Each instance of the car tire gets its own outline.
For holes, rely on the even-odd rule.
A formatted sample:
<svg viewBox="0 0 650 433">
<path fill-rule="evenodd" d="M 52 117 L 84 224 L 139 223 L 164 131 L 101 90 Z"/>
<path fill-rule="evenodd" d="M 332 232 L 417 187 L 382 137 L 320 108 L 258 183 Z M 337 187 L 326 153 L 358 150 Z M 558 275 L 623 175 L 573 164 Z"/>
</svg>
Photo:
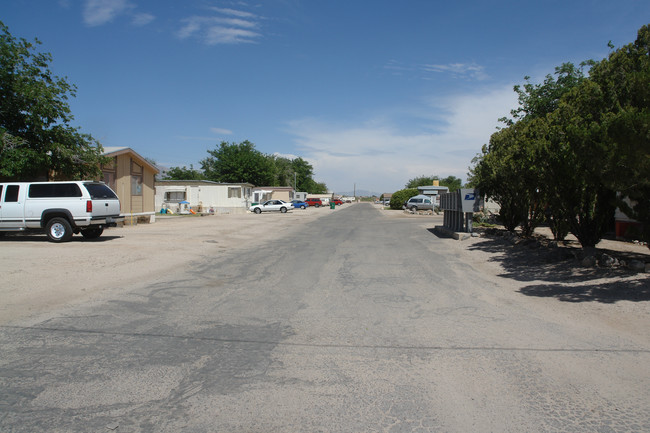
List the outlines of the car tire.
<svg viewBox="0 0 650 433">
<path fill-rule="evenodd" d="M 254 211 L 256 214 L 261 214 L 261 212 L 262 212 L 260 208 L 255 208 Z"/>
<path fill-rule="evenodd" d="M 306 209 L 306 207 L 304 204 L 302 207 L 301 205 L 301 209 L 304 209 L 302 210 Z"/>
<path fill-rule="evenodd" d="M 418 210 L 417 206 L 412 206 L 411 209 L 411 211 L 416 212 Z"/>
<path fill-rule="evenodd" d="M 100 237 L 102 235 L 103 231 L 103 227 L 92 227 L 85 229 L 81 230 L 81 233 L 85 240 L 86 239 L 96 239 Z"/>
<path fill-rule="evenodd" d="M 281 213 L 285 213 L 287 212 L 287 208 L 286 207 L 282 207 L 280 210 Z"/>
<path fill-rule="evenodd" d="M 48 221 L 46 225 L 46 231 L 48 238 L 51 242 L 66 242 L 70 240 L 73 234 L 72 228 L 69 222 L 64 218 L 59 217 L 55 217 Z"/>
</svg>

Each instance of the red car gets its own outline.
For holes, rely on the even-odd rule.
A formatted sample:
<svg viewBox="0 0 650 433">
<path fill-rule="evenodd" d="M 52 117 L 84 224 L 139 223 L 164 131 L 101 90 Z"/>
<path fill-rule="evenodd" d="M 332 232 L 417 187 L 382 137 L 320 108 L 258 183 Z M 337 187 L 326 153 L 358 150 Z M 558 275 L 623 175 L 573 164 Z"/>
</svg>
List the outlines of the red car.
<svg viewBox="0 0 650 433">
<path fill-rule="evenodd" d="M 304 201 L 310 206 L 312 206 L 319 207 L 323 205 L 322 200 L 319 198 L 308 198 Z"/>
<path fill-rule="evenodd" d="M 337 199 L 333 199 L 329 201 L 332 203 L 332 202 L 336 205 L 341 205 L 344 203 L 341 200 Z"/>
</svg>

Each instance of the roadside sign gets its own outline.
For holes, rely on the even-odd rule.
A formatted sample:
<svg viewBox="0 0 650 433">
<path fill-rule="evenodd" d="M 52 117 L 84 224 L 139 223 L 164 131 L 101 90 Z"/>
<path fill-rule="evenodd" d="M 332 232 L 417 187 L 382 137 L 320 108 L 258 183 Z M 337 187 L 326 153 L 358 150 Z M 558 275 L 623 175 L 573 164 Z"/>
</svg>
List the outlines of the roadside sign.
<svg viewBox="0 0 650 433">
<path fill-rule="evenodd" d="M 481 197 L 477 189 L 461 189 L 462 207 L 462 211 L 466 213 L 471 213 L 480 211 L 481 201 Z"/>
</svg>

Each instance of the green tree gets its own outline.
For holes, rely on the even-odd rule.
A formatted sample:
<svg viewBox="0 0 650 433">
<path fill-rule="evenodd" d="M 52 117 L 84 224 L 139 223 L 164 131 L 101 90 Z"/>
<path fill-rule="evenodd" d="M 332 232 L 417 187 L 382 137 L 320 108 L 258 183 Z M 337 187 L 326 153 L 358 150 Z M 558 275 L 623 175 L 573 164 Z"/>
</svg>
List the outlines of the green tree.
<svg viewBox="0 0 650 433">
<path fill-rule="evenodd" d="M 519 107 L 510 111 L 513 119 L 502 118 L 500 120 L 509 125 L 513 124 L 517 120 L 525 119 L 542 118 L 557 109 L 561 97 L 571 89 L 577 86 L 585 79 L 582 67 L 589 65 L 593 62 L 583 62 L 580 69 L 574 66 L 576 65 L 567 62 L 555 68 L 555 74 L 557 78 L 550 74 L 546 76 L 542 84 L 534 84 L 530 82 L 530 76 L 523 77 L 526 82 L 524 85 L 515 85 L 514 90 L 518 95 Z"/>
<path fill-rule="evenodd" d="M 517 126 L 513 125 L 501 130 L 491 136 L 489 146 L 483 146 L 482 155 L 474 159 L 476 164 L 473 170 L 473 180 L 482 193 L 490 197 L 500 205 L 500 219 L 507 230 L 514 231 L 520 223 L 525 220 L 529 208 L 528 191 L 520 180 L 524 171 L 523 166 L 520 162 L 523 149 L 517 142 Z"/>
<path fill-rule="evenodd" d="M 292 161 L 288 158 L 275 155 L 268 156 L 273 168 L 273 182 L 268 185 L 275 186 L 293 186 L 294 182 L 294 171 L 292 165 Z"/>
<path fill-rule="evenodd" d="M 13 180 L 95 178 L 101 174 L 100 163 L 105 162 L 101 145 L 88 134 L 82 134 L 79 129 L 69 126 L 73 119 L 67 100 L 76 95 L 76 87 L 68 83 L 66 79 L 53 75 L 49 67 L 53 57 L 48 53 L 38 53 L 35 48 L 42 43 L 36 39 L 33 43 L 12 36 L 7 26 L 0 22 L 0 177 Z"/>
<path fill-rule="evenodd" d="M 204 174 L 199 170 L 194 169 L 191 163 L 189 170 L 186 166 L 180 167 L 172 167 L 168 170 L 166 172 L 164 179 L 167 180 L 205 180 L 206 178 Z"/>
<path fill-rule="evenodd" d="M 590 79 L 598 85 L 607 114 L 601 119 L 612 147 L 610 169 L 603 173 L 603 182 L 619 194 L 618 206 L 629 216 L 643 223 L 643 238 L 647 241 L 650 249 L 650 51 L 650 25 L 645 25 L 639 29 L 635 42 L 626 45 L 610 53 L 608 58 L 596 63 L 591 70 Z M 625 201 L 626 197 L 632 200 L 632 207 Z"/>
<path fill-rule="evenodd" d="M 462 180 L 454 176 L 449 176 L 442 179 L 438 176 L 419 176 L 409 180 L 405 186 L 406 189 L 415 188 L 422 186 L 428 186 L 433 185 L 434 181 L 439 181 L 440 186 L 446 186 L 449 188 L 450 192 L 454 192 L 462 187 Z"/>
<path fill-rule="evenodd" d="M 585 62 L 592 67 L 588 79 L 569 63 L 556 68 L 557 80 L 548 75 L 543 84 L 518 86 L 514 89 L 519 95 L 520 107 L 512 111 L 513 119 L 504 119 L 507 127 L 492 136 L 489 147 L 475 160 L 470 172 L 472 182 L 507 204 L 502 216 L 518 203 L 529 207 L 528 221 L 535 203 L 544 203 L 547 216 L 557 238 L 562 237 L 568 226 L 584 248 L 595 247 L 613 220 L 614 204 L 618 204 L 628 215 L 644 223 L 644 238 L 650 240 L 650 125 L 650 26 L 644 26 L 639 31 L 636 41 L 610 53 L 609 57 L 599 62 Z M 620 200 L 626 197 L 632 199 L 631 206 Z M 521 208 L 515 214 L 522 218 Z M 528 198 L 521 194 L 527 190 Z M 621 193 L 618 201 L 615 192 Z"/>
<path fill-rule="evenodd" d="M 448 187 L 450 192 L 454 192 L 461 188 L 462 188 L 462 181 L 460 178 L 453 176 L 449 176 L 445 178 L 439 180 L 441 186 L 446 186 Z"/>
<path fill-rule="evenodd" d="M 407 189 L 400 190 L 392 194 L 390 202 L 390 209 L 397 210 L 402 209 L 404 202 L 416 195 L 418 195 L 418 191 L 417 188 L 405 188 Z"/>
<path fill-rule="evenodd" d="M 549 217 L 553 221 L 554 235 L 561 238 L 567 233 L 562 228 L 567 226 L 564 202 L 557 200 L 557 196 L 549 193 L 547 186 L 558 182 L 558 174 L 548 168 L 556 158 L 544 133 L 547 116 L 556 111 L 561 102 L 562 97 L 584 81 L 583 71 L 569 62 L 555 69 L 556 78 L 551 75 L 547 76 L 542 84 L 533 84 L 529 82 L 529 77 L 525 77 L 526 85 L 513 87 L 518 96 L 519 107 L 511 111 L 512 119 L 500 118 L 507 126 L 491 135 L 489 147 L 483 149 L 483 153 L 472 162 L 476 165 L 470 170 L 470 184 L 477 187 L 484 193 L 492 197 L 501 206 L 500 215 L 505 227 L 512 231 L 521 224 L 524 237 L 531 234 L 550 209 L 554 215 Z M 554 201 L 554 206 L 546 206 L 550 200 Z"/>
<path fill-rule="evenodd" d="M 317 186 L 313 178 L 314 173 L 312 165 L 299 156 L 291 161 L 291 165 L 292 169 L 295 174 L 296 188 L 297 191 L 303 191 L 315 194 L 322 193 L 313 191 L 314 188 L 323 189 Z M 325 191 L 324 193 L 328 190 L 325 186 Z"/>
<path fill-rule="evenodd" d="M 247 140 L 240 143 L 234 143 L 222 142 L 213 150 L 208 150 L 209 157 L 202 160 L 201 164 L 204 174 L 208 180 L 229 183 L 237 183 L 244 182 L 259 186 L 265 185 L 272 186 L 274 181 L 274 170 L 273 161 L 267 156 L 255 149 L 255 145 Z"/>
<path fill-rule="evenodd" d="M 560 207 L 568 220 L 571 231 L 585 248 L 594 248 L 613 220 L 615 195 L 613 190 L 606 185 L 603 174 L 612 171 L 611 163 L 614 150 L 608 137 L 605 119 L 609 114 L 603 103 L 602 93 L 597 85 L 591 80 L 586 80 L 562 98 L 557 110 L 547 117 L 552 133 L 547 153 L 546 177 L 549 181 L 546 186 L 547 196 L 556 207 Z"/>
<path fill-rule="evenodd" d="M 304 191 L 309 193 L 312 194 L 324 194 L 328 192 L 326 184 L 322 182 L 316 182 L 316 181 L 312 179 L 308 179 L 305 183 L 304 187 L 305 185 Z"/>
<path fill-rule="evenodd" d="M 405 186 L 406 189 L 416 188 L 420 186 L 427 186 L 432 185 L 434 180 L 439 180 L 439 176 L 426 176 L 422 175 L 424 176 L 419 176 L 409 180 Z"/>
</svg>

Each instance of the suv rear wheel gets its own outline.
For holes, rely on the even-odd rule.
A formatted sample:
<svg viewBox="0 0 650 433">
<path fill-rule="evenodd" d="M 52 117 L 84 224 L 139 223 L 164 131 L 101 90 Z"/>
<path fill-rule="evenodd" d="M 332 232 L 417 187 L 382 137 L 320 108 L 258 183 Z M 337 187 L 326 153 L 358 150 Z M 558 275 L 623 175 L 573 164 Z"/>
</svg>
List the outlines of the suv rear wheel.
<svg viewBox="0 0 650 433">
<path fill-rule="evenodd" d="M 73 234 L 73 232 L 70 223 L 64 218 L 59 217 L 55 217 L 48 221 L 46 228 L 46 232 L 48 237 L 50 241 L 55 242 L 66 242 L 70 240 Z"/>
</svg>

